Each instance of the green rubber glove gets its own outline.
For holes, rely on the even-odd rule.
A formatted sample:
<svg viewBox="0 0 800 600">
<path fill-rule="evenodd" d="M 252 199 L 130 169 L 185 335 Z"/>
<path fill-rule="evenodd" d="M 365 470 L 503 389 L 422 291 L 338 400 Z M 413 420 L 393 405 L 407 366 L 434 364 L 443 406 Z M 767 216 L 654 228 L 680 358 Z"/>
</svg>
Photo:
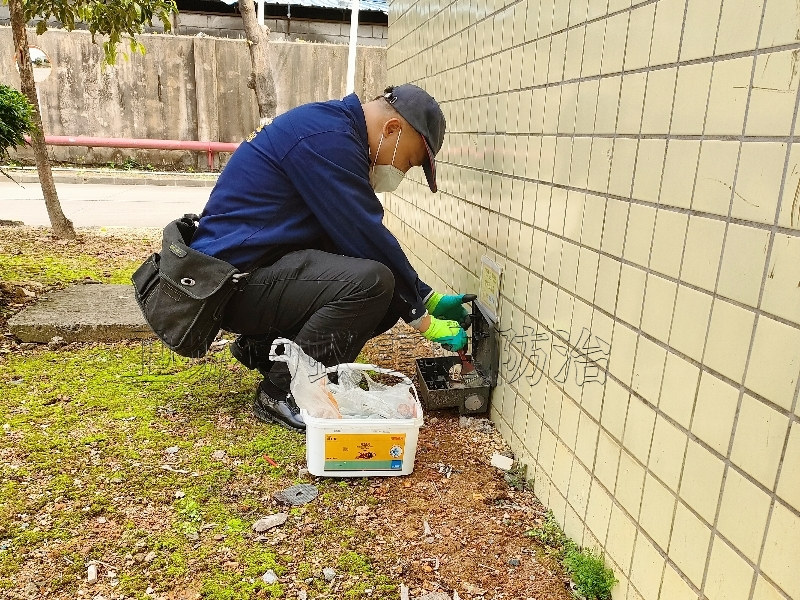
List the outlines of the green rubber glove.
<svg viewBox="0 0 800 600">
<path fill-rule="evenodd" d="M 473 294 L 455 295 L 445 295 L 435 292 L 426 300 L 426 308 L 433 317 L 456 321 L 463 326 L 466 320 L 468 313 L 462 304 L 474 301 L 477 296 Z"/>
<path fill-rule="evenodd" d="M 431 317 L 431 323 L 427 330 L 422 333 L 425 338 L 440 344 L 446 349 L 452 351 L 457 351 L 466 347 L 467 343 L 467 335 L 459 323 L 453 320 L 444 320 Z"/>
</svg>

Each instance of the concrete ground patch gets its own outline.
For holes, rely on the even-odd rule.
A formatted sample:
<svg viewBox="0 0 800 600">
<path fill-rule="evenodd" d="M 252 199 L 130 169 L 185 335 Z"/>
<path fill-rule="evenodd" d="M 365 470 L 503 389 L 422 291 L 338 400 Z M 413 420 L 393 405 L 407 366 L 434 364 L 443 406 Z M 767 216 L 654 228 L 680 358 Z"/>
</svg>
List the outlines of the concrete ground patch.
<svg viewBox="0 0 800 600">
<path fill-rule="evenodd" d="M 91 284 L 78 284 L 62 290 L 55 291 L 11 318 L 9 324 L 11 333 L 24 342 L 48 343 L 55 337 L 61 337 L 65 342 L 114 341 L 155 337 L 143 317 L 133 295 L 133 287 L 129 285 Z"/>
</svg>

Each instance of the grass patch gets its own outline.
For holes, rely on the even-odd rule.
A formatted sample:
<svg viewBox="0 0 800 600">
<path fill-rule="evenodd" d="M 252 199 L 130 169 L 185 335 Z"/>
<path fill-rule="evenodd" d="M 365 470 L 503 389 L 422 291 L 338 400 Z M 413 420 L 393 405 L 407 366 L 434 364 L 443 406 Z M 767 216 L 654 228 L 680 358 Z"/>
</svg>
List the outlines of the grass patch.
<svg viewBox="0 0 800 600">
<path fill-rule="evenodd" d="M 584 598 L 588 600 L 610 600 L 611 592 L 617 581 L 611 568 L 606 567 L 602 556 L 590 549 L 581 548 L 565 534 L 555 518 L 552 511 L 548 511 L 541 525 L 526 532 L 528 536 L 536 540 L 542 547 L 546 555 L 560 562 L 575 584 L 575 590 Z"/>
</svg>

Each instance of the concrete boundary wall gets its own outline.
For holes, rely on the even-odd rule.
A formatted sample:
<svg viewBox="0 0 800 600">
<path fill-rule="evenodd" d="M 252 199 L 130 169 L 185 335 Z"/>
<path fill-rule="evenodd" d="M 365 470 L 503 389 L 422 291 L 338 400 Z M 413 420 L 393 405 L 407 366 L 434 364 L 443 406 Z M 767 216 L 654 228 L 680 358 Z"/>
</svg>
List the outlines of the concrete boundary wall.
<svg viewBox="0 0 800 600">
<path fill-rule="evenodd" d="M 388 57 L 390 78 L 417 82 L 439 98 L 448 121 L 448 134 L 438 160 L 439 195 L 430 195 L 422 173 L 411 172 L 396 193 L 387 196 L 387 219 L 424 279 L 438 291 L 476 292 L 481 255 L 485 254 L 504 267 L 500 292 L 501 378 L 492 398 L 491 416 L 535 482 L 535 492 L 577 543 L 600 549 L 620 580 L 613 593 L 614 600 L 797 600 L 800 596 L 800 258 L 800 146 L 797 132 L 800 97 L 800 9 L 796 0 L 496 0 L 391 0 Z"/>
<path fill-rule="evenodd" d="M 145 56 L 134 54 L 127 61 L 121 57 L 116 66 L 103 68 L 101 47 L 92 43 L 90 33 L 52 30 L 40 36 L 29 30 L 29 42 L 47 52 L 53 65 L 51 76 L 38 87 L 46 135 L 68 135 L 237 142 L 243 139 L 257 126 L 258 118 L 254 92 L 246 86 L 251 64 L 245 40 L 165 35 L 142 35 L 140 39 L 147 49 Z M 278 114 L 303 103 L 343 97 L 345 90 L 347 47 L 343 45 L 273 42 L 271 59 L 278 100 Z M 80 164 L 122 163 L 127 157 L 158 168 L 178 167 L 207 170 L 207 159 L 204 153 L 195 152 L 69 147 L 53 147 L 50 151 L 54 160 Z M 386 85 L 385 48 L 359 46 L 356 70 L 356 92 L 363 99 L 377 95 Z M 0 80 L 19 88 L 19 76 L 14 65 L 12 33 L 9 27 L 0 27 Z M 18 156 L 29 160 L 32 154 L 24 149 Z"/>
</svg>

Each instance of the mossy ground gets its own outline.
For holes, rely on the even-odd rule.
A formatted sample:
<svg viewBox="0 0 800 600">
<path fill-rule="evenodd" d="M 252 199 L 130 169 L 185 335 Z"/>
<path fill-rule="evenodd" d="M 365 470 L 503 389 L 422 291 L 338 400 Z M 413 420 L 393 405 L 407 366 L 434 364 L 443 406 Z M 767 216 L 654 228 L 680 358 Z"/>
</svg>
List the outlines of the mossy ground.
<svg viewBox="0 0 800 600">
<path fill-rule="evenodd" d="M 259 518 L 285 509 L 274 502 L 273 493 L 299 482 L 298 468 L 305 465 L 305 436 L 255 421 L 249 408 L 258 376 L 240 366 L 225 348 L 200 360 L 183 360 L 154 342 L 74 345 L 52 350 L 45 347 L 0 353 L 0 596 L 19 597 L 75 598 L 79 595 L 138 598 L 167 597 L 229 599 L 296 597 L 297 590 L 306 588 L 309 598 L 396 597 L 398 584 L 382 574 L 360 550 L 370 535 L 352 526 L 355 506 L 366 503 L 370 484 L 364 480 L 320 480 L 320 498 L 305 507 L 291 509 L 289 520 L 258 542 L 251 526 Z M 152 239 L 104 238 L 99 252 L 83 252 L 84 241 L 51 244 L 42 230 L 25 229 L 15 242 L 0 240 L 0 280 L 10 285 L 34 282 L 52 288 L 87 277 L 106 282 L 124 282 L 152 247 Z M 98 561 L 99 581 L 92 585 L 86 583 L 89 562 Z M 325 566 L 337 569 L 335 582 L 327 583 L 320 572 Z M 277 583 L 267 585 L 260 578 L 270 568 L 280 577 Z"/>
</svg>

